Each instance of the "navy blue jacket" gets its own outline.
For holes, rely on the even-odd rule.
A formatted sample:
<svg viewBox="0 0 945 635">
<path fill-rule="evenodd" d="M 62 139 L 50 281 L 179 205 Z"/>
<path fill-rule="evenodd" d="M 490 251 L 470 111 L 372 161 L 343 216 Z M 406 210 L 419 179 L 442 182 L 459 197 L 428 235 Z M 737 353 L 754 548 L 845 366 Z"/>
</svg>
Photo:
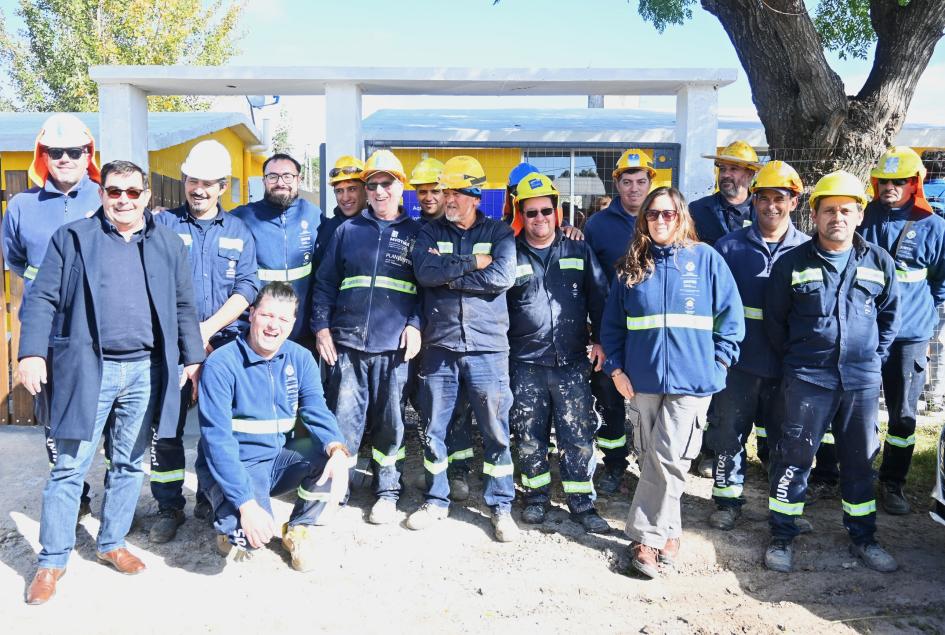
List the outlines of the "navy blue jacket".
<svg viewBox="0 0 945 635">
<path fill-rule="evenodd" d="M 166 226 L 175 232 L 183 242 L 189 254 L 198 320 L 202 322 L 213 316 L 232 295 L 239 294 L 251 304 L 255 301 L 260 287 L 256 273 L 257 269 L 255 243 L 252 235 L 240 219 L 227 213 L 218 204 L 217 215 L 207 230 L 203 232 L 189 212 L 186 205 L 154 215 L 155 223 Z M 211 344 L 215 347 L 236 337 L 239 332 L 239 324 L 235 321 L 211 337 Z"/>
<path fill-rule="evenodd" d="M 514 283 L 516 260 L 514 235 L 509 225 L 489 219 L 477 209 L 475 223 L 465 231 L 443 217 L 425 224 L 419 232 L 413 254 L 414 269 L 417 281 L 423 287 L 424 345 L 440 347 L 459 352 L 497 352 L 509 350 L 507 335 L 509 325 L 506 292 Z M 474 254 L 492 255 L 493 261 L 485 269 L 477 270 Z"/>
<path fill-rule="evenodd" d="M 314 251 L 312 260 L 314 271 L 317 271 L 323 261 L 325 253 L 332 238 L 336 230 L 347 221 L 357 217 L 358 213 L 350 217 L 344 215 L 339 207 L 336 205 L 333 211 L 333 216 L 329 218 L 326 213 L 322 212 L 316 234 Z"/>
<path fill-rule="evenodd" d="M 755 217 L 751 195 L 743 205 L 736 206 L 729 204 L 719 191 L 713 194 L 689 203 L 689 210 L 695 224 L 695 229 L 700 241 L 712 245 L 726 234 L 751 225 Z M 729 210 L 736 213 L 730 215 L 726 212 Z"/>
<path fill-rule="evenodd" d="M 590 342 L 600 343 L 600 322 L 608 290 L 605 276 L 589 245 L 584 242 L 564 239 L 560 230 L 556 230 L 556 236 L 548 254 L 548 266 L 532 251 L 522 231 L 516 241 L 517 261 L 515 284 L 507 293 L 510 322 L 509 334 L 510 359 L 546 366 L 562 366 L 586 357 L 589 338 L 588 321 L 590 317 Z"/>
<path fill-rule="evenodd" d="M 411 254 L 421 225 L 402 212 L 395 221 L 382 231 L 371 210 L 365 210 L 351 221 L 343 224 L 335 231 L 317 274 L 311 329 L 315 332 L 330 327 L 334 343 L 368 353 L 398 351 L 402 331 L 408 324 L 420 329 L 419 299 Z"/>
<path fill-rule="evenodd" d="M 619 198 L 615 197 L 609 206 L 591 216 L 584 227 L 585 239 L 593 250 L 606 276 L 608 285 L 613 281 L 616 263 L 621 258 L 625 256 L 635 231 L 636 217 L 626 213 L 621 206 Z"/>
<path fill-rule="evenodd" d="M 746 333 L 740 346 L 741 350 L 738 363 L 733 367 L 743 372 L 764 378 L 779 378 L 782 372 L 782 359 L 774 350 L 763 325 L 763 309 L 765 288 L 774 263 L 792 249 L 810 240 L 809 236 L 799 231 L 792 223 L 772 254 L 758 230 L 757 221 L 752 226 L 735 231 L 721 238 L 714 246 L 729 266 L 739 291 L 744 310 Z"/>
<path fill-rule="evenodd" d="M 91 441 L 98 404 L 103 368 L 98 316 L 110 308 L 101 304 L 99 278 L 100 269 L 109 265 L 98 258 L 103 240 L 113 240 L 106 235 L 104 215 L 100 207 L 95 216 L 65 225 L 54 233 L 39 272 L 21 310 L 22 327 L 18 359 L 33 356 L 47 358 L 52 335 L 52 359 L 46 360 L 56 381 L 51 389 L 50 417 L 53 438 Z M 156 326 L 156 351 L 162 363 L 162 381 L 157 390 L 160 400 L 155 416 L 160 422 L 158 438 L 175 437 L 180 397 L 178 365 L 200 363 L 205 357 L 195 309 L 189 261 L 183 244 L 175 233 L 155 223 L 147 211 L 142 248 L 144 268 Z"/>
<path fill-rule="evenodd" d="M 832 269 L 816 248 L 816 239 L 791 251 L 774 264 L 765 296 L 764 324 L 775 351 L 782 355 L 785 374 L 831 390 L 854 390 L 880 386 L 880 372 L 899 327 L 899 295 L 894 263 L 886 252 L 855 235 L 852 253 L 842 277 Z"/>
<path fill-rule="evenodd" d="M 895 261 L 900 300 L 900 313 L 909 318 L 902 320 L 896 339 L 904 341 L 926 341 L 932 337 L 938 322 L 938 309 L 945 301 L 945 219 L 914 207 L 911 203 L 898 212 L 891 212 L 890 208 L 874 200 L 866 207 L 864 220 L 858 231 L 868 241 L 882 248 L 891 255 L 907 222 L 914 221 L 901 242 Z"/>
<path fill-rule="evenodd" d="M 701 396 L 711 395 L 724 388 L 727 369 L 738 360 L 739 343 L 744 336 L 743 308 L 732 275 L 721 256 L 709 246 L 697 242 L 689 248 L 652 246 L 655 268 L 648 278 L 630 288 L 620 277 L 615 277 L 606 304 L 601 327 L 602 344 L 607 358 L 603 369 L 609 374 L 620 368 L 627 374 L 636 392 Z"/>
</svg>

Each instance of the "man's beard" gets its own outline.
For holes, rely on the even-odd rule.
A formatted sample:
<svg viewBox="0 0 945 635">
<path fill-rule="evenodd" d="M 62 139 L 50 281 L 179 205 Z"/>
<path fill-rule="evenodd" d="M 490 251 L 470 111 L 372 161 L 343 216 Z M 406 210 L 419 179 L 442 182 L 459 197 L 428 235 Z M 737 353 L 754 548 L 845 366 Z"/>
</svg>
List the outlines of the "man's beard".
<svg viewBox="0 0 945 635">
<path fill-rule="evenodd" d="M 295 193 L 289 192 L 266 192 L 264 195 L 264 199 L 271 204 L 277 207 L 287 208 L 298 199 L 298 190 Z"/>
</svg>

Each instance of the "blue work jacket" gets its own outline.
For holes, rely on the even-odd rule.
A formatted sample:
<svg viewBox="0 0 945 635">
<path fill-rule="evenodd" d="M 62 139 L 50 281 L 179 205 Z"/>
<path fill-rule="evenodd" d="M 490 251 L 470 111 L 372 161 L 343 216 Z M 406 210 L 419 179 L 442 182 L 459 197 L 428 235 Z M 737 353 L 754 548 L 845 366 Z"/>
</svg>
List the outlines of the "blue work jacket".
<svg viewBox="0 0 945 635">
<path fill-rule="evenodd" d="M 560 230 L 556 230 L 556 236 L 550 248 L 547 264 L 531 249 L 522 231 L 516 241 L 517 259 L 515 284 L 507 293 L 510 324 L 509 332 L 510 356 L 512 360 L 554 367 L 572 363 L 586 356 L 588 342 L 600 343 L 600 322 L 608 290 L 605 275 L 588 243 L 564 239 Z"/>
<path fill-rule="evenodd" d="M 881 383 L 880 371 L 900 325 L 899 296 L 894 263 L 885 251 L 855 235 L 852 254 L 842 275 L 834 271 L 816 247 L 816 239 L 791 251 L 775 263 L 765 292 L 764 325 L 775 351 L 782 356 L 784 374 L 833 390 L 853 390 L 877 387 Z"/>
<path fill-rule="evenodd" d="M 419 232 L 413 252 L 413 260 L 416 279 L 423 288 L 422 297 L 424 324 L 423 332 L 424 346 L 435 346 L 458 352 L 497 352 L 509 350 L 507 335 L 509 325 L 506 292 L 514 283 L 516 260 L 514 234 L 507 224 L 489 219 L 477 209 L 475 223 L 465 231 L 443 217 L 425 224 Z M 484 269 L 477 270 L 475 254 L 490 255 L 494 260 Z"/>
<path fill-rule="evenodd" d="M 420 303 L 412 259 L 412 251 L 421 225 L 401 211 L 397 219 L 382 229 L 369 209 L 337 228 L 318 271 L 314 296 L 312 332 L 330 328 L 334 343 L 368 353 L 395 352 L 400 346 L 401 333 L 408 324 L 420 329 Z"/>
<path fill-rule="evenodd" d="M 585 239 L 594 252 L 605 274 L 609 286 L 613 281 L 616 262 L 626 255 L 635 230 L 636 217 L 626 213 L 620 203 L 619 198 L 614 198 L 609 206 L 591 216 L 584 227 Z"/>
<path fill-rule="evenodd" d="M 737 286 L 744 309 L 746 332 L 740 346 L 739 360 L 734 367 L 743 372 L 764 378 L 779 378 L 782 372 L 781 356 L 773 349 L 763 324 L 764 293 L 774 263 L 794 248 L 810 240 L 809 236 L 801 232 L 792 223 L 772 253 L 759 232 L 756 221 L 751 227 L 740 229 L 721 238 L 714 246 L 729 266 Z"/>
<path fill-rule="evenodd" d="M 349 217 L 344 215 L 337 205 L 333 212 L 333 216 L 329 218 L 324 212 L 322 212 L 316 234 L 315 244 L 313 258 L 313 271 L 317 272 L 324 258 L 325 253 L 332 238 L 336 230 L 343 224 L 349 220 L 356 218 L 358 214 Z"/>
<path fill-rule="evenodd" d="M 620 368 L 627 374 L 636 392 L 701 396 L 711 395 L 724 388 L 727 370 L 738 360 L 740 342 L 744 336 L 743 308 L 732 275 L 721 256 L 708 245 L 697 243 L 689 247 L 651 247 L 655 267 L 648 278 L 630 288 L 620 276 L 614 279 L 606 304 L 601 327 L 601 339 L 607 359 L 603 369 L 609 374 Z"/>
<path fill-rule="evenodd" d="M 729 203 L 719 191 L 713 194 L 694 201 L 689 204 L 689 210 L 694 222 L 696 231 L 700 241 L 712 245 L 718 240 L 727 234 L 752 224 L 755 218 L 751 195 L 744 204 L 736 206 Z M 732 215 L 727 214 L 729 210 L 734 211 Z"/>
</svg>

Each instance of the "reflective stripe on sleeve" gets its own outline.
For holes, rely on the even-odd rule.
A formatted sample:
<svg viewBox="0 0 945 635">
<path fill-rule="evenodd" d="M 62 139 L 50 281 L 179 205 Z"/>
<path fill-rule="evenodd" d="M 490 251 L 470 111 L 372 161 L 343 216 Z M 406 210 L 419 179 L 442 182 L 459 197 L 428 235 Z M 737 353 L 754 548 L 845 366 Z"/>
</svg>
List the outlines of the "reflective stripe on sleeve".
<svg viewBox="0 0 945 635">
<path fill-rule="evenodd" d="M 859 504 L 853 504 L 841 499 L 841 503 L 843 512 L 851 516 L 859 517 L 868 515 L 876 512 L 876 503 L 875 499 Z"/>
<path fill-rule="evenodd" d="M 405 447 L 402 446 L 394 455 L 387 455 L 376 448 L 372 448 L 372 456 L 375 462 L 376 462 L 383 467 L 394 466 L 398 460 L 404 460 L 406 456 Z"/>
<path fill-rule="evenodd" d="M 482 242 L 480 243 L 474 243 L 472 249 L 472 255 L 490 255 L 492 248 L 492 242 Z"/>
<path fill-rule="evenodd" d="M 485 462 L 483 463 L 483 474 L 496 478 L 500 478 L 513 475 L 514 469 L 513 465 L 511 463 L 506 465 L 497 465 Z"/>
<path fill-rule="evenodd" d="M 28 266 L 25 270 L 23 275 L 24 279 L 31 280 L 35 279 L 38 274 L 39 268 L 32 266 Z"/>
<path fill-rule="evenodd" d="M 744 316 L 746 319 L 761 320 L 763 319 L 763 310 L 759 308 L 744 306 Z"/>
<path fill-rule="evenodd" d="M 522 472 L 521 477 L 521 481 L 523 486 L 531 489 L 535 489 L 549 485 L 551 481 L 551 472 L 546 472 L 530 478 Z"/>
<path fill-rule="evenodd" d="M 811 268 L 800 271 L 792 271 L 792 286 L 795 286 L 809 282 L 816 281 L 823 281 L 823 273 L 821 268 Z"/>
<path fill-rule="evenodd" d="M 785 502 L 769 496 L 769 509 L 786 515 L 797 516 L 803 515 L 804 502 L 792 503 Z"/>
<path fill-rule="evenodd" d="M 756 433 L 756 437 L 761 438 L 767 438 L 767 431 L 765 427 L 757 426 L 756 427 L 755 431 Z"/>
<path fill-rule="evenodd" d="M 563 258 L 559 260 L 559 265 L 562 270 L 570 269 L 584 271 L 584 260 L 581 258 Z"/>
<path fill-rule="evenodd" d="M 437 251 L 442 255 L 449 254 L 453 254 L 453 244 L 450 242 L 437 242 Z"/>
<path fill-rule="evenodd" d="M 678 314 L 658 314 L 636 317 L 627 317 L 627 329 L 632 331 L 662 328 L 685 328 L 713 331 L 713 318 L 709 316 Z"/>
<path fill-rule="evenodd" d="M 899 282 L 910 283 L 922 282 L 927 279 L 928 273 L 927 269 L 923 268 L 924 269 L 912 270 L 904 270 L 896 269 L 896 277 Z"/>
<path fill-rule="evenodd" d="M 263 420 L 238 419 L 234 418 L 231 423 L 233 432 L 237 432 L 247 434 L 264 434 L 285 433 L 290 432 L 294 428 L 295 422 L 295 418 L 286 418 Z"/>
<path fill-rule="evenodd" d="M 311 263 L 302 266 L 286 270 L 278 269 L 264 269 L 260 268 L 258 271 L 258 276 L 261 281 L 277 281 L 290 282 L 304 278 L 311 274 L 312 267 Z"/>
</svg>

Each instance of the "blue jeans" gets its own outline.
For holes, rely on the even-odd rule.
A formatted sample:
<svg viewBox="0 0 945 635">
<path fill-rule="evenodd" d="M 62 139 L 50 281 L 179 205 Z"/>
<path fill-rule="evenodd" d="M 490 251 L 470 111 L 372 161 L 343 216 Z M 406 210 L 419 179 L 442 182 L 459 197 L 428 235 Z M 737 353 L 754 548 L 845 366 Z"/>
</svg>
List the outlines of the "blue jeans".
<svg viewBox="0 0 945 635">
<path fill-rule="evenodd" d="M 104 361 L 102 379 L 91 441 L 56 439 L 57 458 L 44 491 L 40 533 L 39 567 L 64 569 L 75 544 L 75 530 L 84 478 L 90 467 L 110 413 L 115 414 L 107 433 L 111 449 L 111 461 L 107 471 L 97 546 L 99 553 L 106 553 L 125 546 L 124 539 L 130 528 L 143 481 L 142 460 L 147 449 L 149 426 L 159 395 L 162 379 L 162 366 L 147 359 L 131 362 Z"/>
</svg>

